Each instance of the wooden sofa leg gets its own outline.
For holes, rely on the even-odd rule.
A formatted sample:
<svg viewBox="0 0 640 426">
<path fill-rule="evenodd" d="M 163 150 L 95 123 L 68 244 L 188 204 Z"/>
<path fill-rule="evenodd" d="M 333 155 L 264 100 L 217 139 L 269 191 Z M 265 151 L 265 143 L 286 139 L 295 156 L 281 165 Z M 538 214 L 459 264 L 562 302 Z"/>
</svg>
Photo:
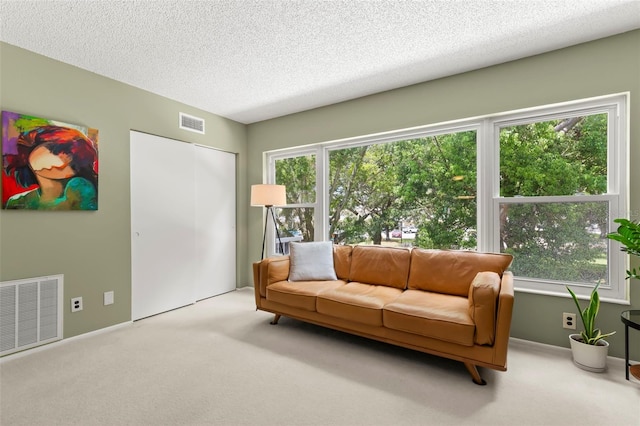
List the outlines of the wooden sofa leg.
<svg viewBox="0 0 640 426">
<path fill-rule="evenodd" d="M 275 325 L 277 324 L 281 316 L 280 314 L 275 314 L 275 315 L 274 319 L 270 322 L 270 324 Z"/>
<path fill-rule="evenodd" d="M 476 365 L 469 363 L 465 362 L 464 364 L 467 370 L 470 374 L 472 377 L 473 382 L 478 385 L 486 385 L 486 381 L 483 380 L 480 375 L 477 369 Z"/>
</svg>

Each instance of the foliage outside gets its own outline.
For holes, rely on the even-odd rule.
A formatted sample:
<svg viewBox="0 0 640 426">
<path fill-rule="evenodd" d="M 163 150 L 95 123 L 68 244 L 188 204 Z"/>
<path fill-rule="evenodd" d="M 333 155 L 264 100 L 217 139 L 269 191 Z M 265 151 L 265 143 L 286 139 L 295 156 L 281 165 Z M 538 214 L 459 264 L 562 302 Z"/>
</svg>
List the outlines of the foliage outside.
<svg viewBox="0 0 640 426">
<path fill-rule="evenodd" d="M 329 214 L 330 236 L 335 243 L 356 244 L 366 242 L 381 244 L 383 240 L 390 241 L 393 229 L 402 231 L 402 227 L 414 227 L 418 230 L 414 238 L 405 242 L 422 248 L 473 249 L 477 244 L 475 230 L 477 219 L 476 186 L 476 132 L 461 132 L 382 144 L 378 144 L 332 151 L 329 158 L 329 187 L 330 201 Z"/>
<path fill-rule="evenodd" d="M 297 232 L 303 237 L 303 241 L 314 241 L 314 209 L 303 204 L 315 203 L 316 194 L 315 154 L 284 159 L 276 161 L 276 182 L 286 186 L 287 205 L 291 207 L 279 209 L 278 219 L 280 231 L 283 237 L 294 237 Z"/>
<path fill-rule="evenodd" d="M 581 337 L 584 343 L 591 345 L 596 345 L 598 341 L 615 334 L 615 331 L 603 335 L 599 329 L 595 327 L 595 322 L 599 311 L 600 301 L 597 290 L 600 283 L 598 283 L 592 291 L 588 305 L 583 309 L 582 309 L 575 293 L 567 286 L 567 290 L 569 291 L 581 317 L 584 329 L 580 334 Z"/>
</svg>

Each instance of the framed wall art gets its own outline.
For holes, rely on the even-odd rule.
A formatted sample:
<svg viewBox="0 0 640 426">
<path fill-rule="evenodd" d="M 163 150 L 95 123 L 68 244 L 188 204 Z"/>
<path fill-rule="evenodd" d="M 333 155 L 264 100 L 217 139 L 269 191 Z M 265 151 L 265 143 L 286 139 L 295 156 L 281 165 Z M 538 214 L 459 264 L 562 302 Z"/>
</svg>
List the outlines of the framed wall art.
<svg viewBox="0 0 640 426">
<path fill-rule="evenodd" d="M 2 110 L 2 205 L 4 209 L 48 210 L 98 210 L 98 130 L 48 119 L 30 116 Z"/>
</svg>

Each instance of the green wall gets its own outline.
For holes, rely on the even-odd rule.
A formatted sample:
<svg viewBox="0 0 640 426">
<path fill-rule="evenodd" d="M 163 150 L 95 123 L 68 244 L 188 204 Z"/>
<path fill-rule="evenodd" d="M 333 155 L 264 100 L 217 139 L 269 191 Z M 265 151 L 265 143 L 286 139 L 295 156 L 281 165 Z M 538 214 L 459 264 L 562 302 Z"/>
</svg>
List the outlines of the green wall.
<svg viewBox="0 0 640 426">
<path fill-rule="evenodd" d="M 640 109 L 640 30 L 446 78 L 415 85 L 313 110 L 248 125 L 248 184 L 260 183 L 262 178 L 263 152 L 271 150 L 357 136 L 548 104 L 628 91 L 631 95 L 630 113 L 631 133 L 631 164 L 640 163 L 640 121 L 636 118 Z M 517 292 L 511 336 L 549 344 L 568 347 L 568 331 L 561 327 L 562 312 L 575 312 L 575 307 L 569 298 L 530 294 Z M 609 338 L 611 356 L 624 357 L 624 330 L 619 318 L 623 309 L 640 309 L 640 282 L 632 282 L 631 287 L 631 306 L 604 303 L 601 308 L 600 325 L 604 331 L 616 330 L 617 334 Z M 250 209 L 248 226 L 250 259 L 259 260 L 262 230 L 259 209 Z M 640 179 L 640 169 L 631 167 L 630 211 L 640 216 L 640 186 L 632 184 Z M 633 358 L 640 360 L 640 345 L 635 345 Z"/>
<path fill-rule="evenodd" d="M 0 211 L 0 280 L 4 281 L 46 275 L 65 274 L 64 336 L 69 337 L 128 321 L 131 317 L 130 199 L 129 130 L 136 130 L 183 141 L 210 146 L 237 154 L 238 199 L 237 204 L 237 256 L 239 265 L 237 280 L 240 287 L 249 283 L 244 260 L 246 256 L 247 187 L 246 174 L 247 144 L 246 125 L 223 118 L 7 44 L 0 43 L 0 105 L 2 109 L 92 127 L 99 129 L 99 210 L 94 212 Z M 206 136 L 177 128 L 179 111 L 205 119 Z M 70 313 L 70 298 L 83 296 L 84 311 Z M 115 304 L 103 307 L 103 292 L 115 291 Z M 180 173 L 178 169 L 166 173 Z"/>
</svg>

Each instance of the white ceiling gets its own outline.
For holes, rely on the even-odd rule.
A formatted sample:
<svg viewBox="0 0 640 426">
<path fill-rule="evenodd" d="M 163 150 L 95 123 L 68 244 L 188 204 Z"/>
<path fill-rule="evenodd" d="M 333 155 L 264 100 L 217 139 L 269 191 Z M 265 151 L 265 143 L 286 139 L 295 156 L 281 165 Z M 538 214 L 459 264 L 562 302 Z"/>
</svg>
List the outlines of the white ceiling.
<svg viewBox="0 0 640 426">
<path fill-rule="evenodd" d="M 62 1 L 0 0 L 0 40 L 242 123 L 251 123 L 504 62 L 640 28 L 640 0 L 475 0 L 326 0 L 94 1 Z"/>
</svg>

